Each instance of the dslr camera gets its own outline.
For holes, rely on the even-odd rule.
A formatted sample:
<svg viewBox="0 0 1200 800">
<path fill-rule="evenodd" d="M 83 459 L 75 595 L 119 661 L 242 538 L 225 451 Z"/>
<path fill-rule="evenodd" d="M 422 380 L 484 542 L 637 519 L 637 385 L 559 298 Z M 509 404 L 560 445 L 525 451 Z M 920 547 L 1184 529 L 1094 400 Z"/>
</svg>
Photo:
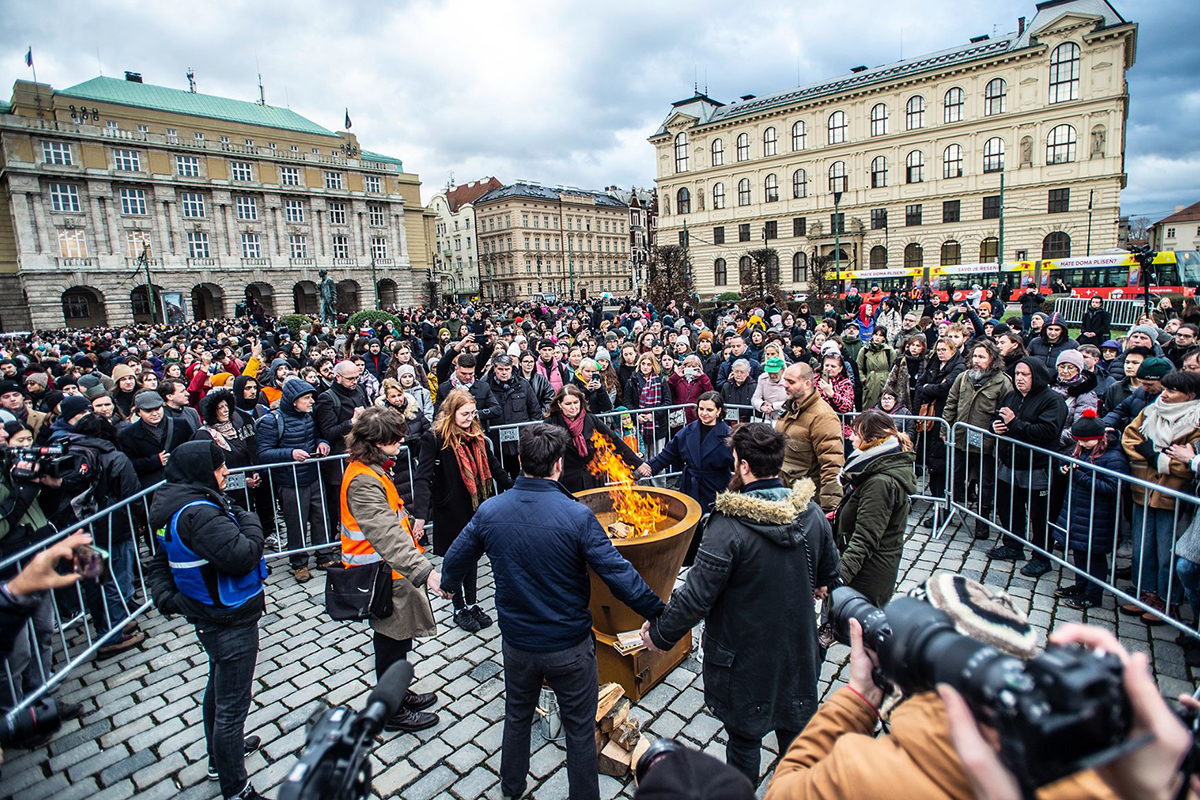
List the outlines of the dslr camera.
<svg viewBox="0 0 1200 800">
<path fill-rule="evenodd" d="M 1028 790 L 1039 787 L 1076 772 L 1102 765 L 1146 743 L 1140 739 L 1128 740 L 1133 715 L 1122 685 L 1123 667 L 1117 656 L 1077 647 L 1050 646 L 1027 662 L 956 631 L 950 616 L 925 601 L 899 595 L 880 610 L 860 593 L 845 586 L 833 589 L 830 616 L 838 641 L 849 644 L 849 621 L 856 618 L 862 627 L 864 645 L 879 656 L 875 682 L 885 689 L 890 681 L 906 694 L 933 690 L 938 683 L 948 683 L 964 697 L 976 718 L 998 731 L 1001 761 Z"/>
<path fill-rule="evenodd" d="M 37 447 L 0 449 L 0 467 L 17 481 L 34 481 L 44 477 L 62 479 L 75 473 L 78 468 L 78 460 L 75 454 L 70 452 L 70 442 L 65 442 Z"/>
</svg>

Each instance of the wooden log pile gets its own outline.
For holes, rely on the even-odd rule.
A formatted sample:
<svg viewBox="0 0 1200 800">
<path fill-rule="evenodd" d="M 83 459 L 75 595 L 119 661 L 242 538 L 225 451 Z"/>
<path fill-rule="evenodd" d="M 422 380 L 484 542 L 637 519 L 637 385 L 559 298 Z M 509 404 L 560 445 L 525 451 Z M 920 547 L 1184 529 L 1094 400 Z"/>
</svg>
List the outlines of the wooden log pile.
<svg viewBox="0 0 1200 800">
<path fill-rule="evenodd" d="M 625 776 L 636 767 L 638 760 L 651 743 L 641 732 L 639 719 L 629 716 L 630 704 L 624 697 L 624 691 L 618 683 L 601 685 L 595 719 L 596 723 L 595 737 L 600 773 L 620 778 Z"/>
</svg>

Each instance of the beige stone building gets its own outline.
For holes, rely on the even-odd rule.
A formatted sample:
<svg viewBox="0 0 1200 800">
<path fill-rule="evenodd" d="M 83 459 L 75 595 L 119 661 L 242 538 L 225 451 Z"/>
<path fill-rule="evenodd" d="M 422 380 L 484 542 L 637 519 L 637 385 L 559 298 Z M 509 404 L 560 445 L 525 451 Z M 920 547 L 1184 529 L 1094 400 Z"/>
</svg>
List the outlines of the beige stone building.
<svg viewBox="0 0 1200 800">
<path fill-rule="evenodd" d="M 723 105 L 701 93 L 674 104 L 661 128 L 649 140 L 655 145 L 661 242 L 679 242 L 686 224 L 696 286 L 702 297 L 739 289 L 739 266 L 748 265 L 747 251 L 769 244 L 779 253 L 781 283 L 787 291 L 806 289 L 810 264 L 834 254 L 838 243 L 842 270 L 966 264 L 1095 253 L 1117 245 L 1120 193 L 1125 185 L 1125 137 L 1129 98 L 1125 74 L 1135 60 L 1137 28 L 1104 0 L 1055 0 L 1040 3 L 1029 26 L 1021 17 L 1013 34 L 975 39 L 950 49 L 869 69 L 861 66 L 835 79 Z"/>
<path fill-rule="evenodd" d="M 473 201 L 491 189 L 503 187 L 502 183 L 494 176 L 460 185 L 451 184 L 431 198 L 427 207 L 436 214 L 435 231 L 435 273 L 441 293 L 465 300 L 480 294 L 478 243 L 476 217 Z"/>
<path fill-rule="evenodd" d="M 316 312 L 318 272 L 324 268 L 339 285 L 339 309 L 348 312 L 375 306 L 375 277 L 381 305 L 407 305 L 419 297 L 424 274 L 432 265 L 431 229 L 421 208 L 419 176 L 404 172 L 401 160 L 362 149 L 354 133 L 330 131 L 288 109 L 150 85 L 131 72 L 125 80 L 98 77 L 64 90 L 18 80 L 9 103 L 0 104 L 0 329 L 111 325 L 162 318 L 163 305 L 185 308 L 188 318 L 229 317 L 248 292 L 261 300 L 270 313 Z M 154 300 L 146 291 L 148 265 Z"/>
<path fill-rule="evenodd" d="M 1177 206 L 1175 212 L 1151 225 L 1149 229 L 1150 246 L 1156 250 L 1200 250 L 1200 201 L 1187 207 Z"/>
<path fill-rule="evenodd" d="M 607 193 L 567 187 L 546 187 L 527 181 L 489 190 L 474 202 L 477 225 L 482 297 L 529 301 L 535 293 L 550 294 L 566 299 L 591 299 L 606 293 L 629 294 L 633 285 L 629 241 L 629 206 Z"/>
</svg>

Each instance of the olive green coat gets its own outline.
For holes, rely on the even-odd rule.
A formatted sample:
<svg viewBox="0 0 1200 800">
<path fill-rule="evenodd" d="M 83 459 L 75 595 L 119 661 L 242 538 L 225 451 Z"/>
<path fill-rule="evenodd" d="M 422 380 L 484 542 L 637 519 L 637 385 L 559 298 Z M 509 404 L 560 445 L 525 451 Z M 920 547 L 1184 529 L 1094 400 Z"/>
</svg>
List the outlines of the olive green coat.
<svg viewBox="0 0 1200 800">
<path fill-rule="evenodd" d="M 888 344 L 879 345 L 873 342 L 863 347 L 859 352 L 857 357 L 858 377 L 862 386 L 862 409 L 874 408 L 878 402 L 883 389 L 886 384 L 896 357 L 894 349 Z"/>
<path fill-rule="evenodd" d="M 1011 380 L 1003 369 L 998 369 L 977 382 L 970 379 L 969 370 L 959 374 L 949 391 L 943 415 L 949 429 L 958 421 L 989 431 L 997 410 L 1005 396 L 1014 388 Z M 960 450 L 966 450 L 968 441 L 967 431 L 955 436 L 955 446 Z M 994 437 L 982 435 L 982 449 L 985 454 L 990 454 L 994 446 Z M 979 444 L 974 444 L 971 448 L 972 452 L 979 453 Z"/>
</svg>

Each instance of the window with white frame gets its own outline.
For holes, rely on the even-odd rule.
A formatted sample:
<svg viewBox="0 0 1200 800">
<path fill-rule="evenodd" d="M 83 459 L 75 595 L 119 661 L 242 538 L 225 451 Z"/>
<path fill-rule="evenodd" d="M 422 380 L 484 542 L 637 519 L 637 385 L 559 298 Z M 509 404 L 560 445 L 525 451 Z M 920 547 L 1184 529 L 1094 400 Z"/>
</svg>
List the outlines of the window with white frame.
<svg viewBox="0 0 1200 800">
<path fill-rule="evenodd" d="M 120 149 L 113 149 L 114 170 L 135 172 L 140 171 L 140 155 L 136 150 Z"/>
<path fill-rule="evenodd" d="M 388 258 L 387 251 L 387 241 L 385 237 L 372 237 L 371 242 L 371 247 L 372 257 L 377 260 L 384 260 Z"/>
<path fill-rule="evenodd" d="M 289 241 L 290 257 L 294 259 L 303 259 L 308 257 L 307 244 L 307 237 L 303 234 L 289 234 Z"/>
<path fill-rule="evenodd" d="M 888 134 L 888 114 L 886 105 L 883 103 L 877 103 L 871 108 L 870 115 L 870 134 L 872 137 Z"/>
<path fill-rule="evenodd" d="M 881 155 L 874 158 L 871 163 L 871 188 L 881 188 L 887 186 L 887 178 L 888 166 L 886 156 Z"/>
<path fill-rule="evenodd" d="M 986 140 L 983 153 L 983 171 L 986 173 L 999 172 L 1003 170 L 1004 160 L 1004 141 L 998 137 L 994 137 Z"/>
<path fill-rule="evenodd" d="M 738 184 L 738 206 L 746 206 L 750 205 L 751 196 L 750 191 L 750 182 L 748 178 L 742 178 Z"/>
<path fill-rule="evenodd" d="M 118 130 L 119 126 L 116 120 L 106 120 L 106 129 L 110 134 L 114 134 Z"/>
<path fill-rule="evenodd" d="M 924 160 L 923 151 L 915 150 L 909 153 L 906 158 L 906 184 L 919 183 L 924 181 Z"/>
<path fill-rule="evenodd" d="M 77 212 L 81 211 L 78 187 L 73 184 L 52 183 L 50 187 L 51 210 L 55 212 Z"/>
<path fill-rule="evenodd" d="M 332 257 L 336 259 L 347 259 L 350 257 L 349 252 L 348 236 L 339 234 L 331 236 L 332 253 Z"/>
<path fill-rule="evenodd" d="M 304 222 L 304 208 L 303 201 L 298 199 L 286 199 L 284 203 L 285 217 L 285 221 L 291 223 L 300 223 Z"/>
<path fill-rule="evenodd" d="M 738 162 L 749 160 L 750 156 L 749 149 L 749 138 L 747 133 L 738 134 L 736 141 L 736 156 Z"/>
<path fill-rule="evenodd" d="M 1066 42 L 1056 47 L 1051 55 L 1050 72 L 1049 103 L 1053 104 L 1078 99 L 1079 95 L 1080 69 L 1080 47 L 1072 42 Z"/>
<path fill-rule="evenodd" d="M 201 132 L 194 132 L 194 140 L 197 142 L 203 142 L 205 138 L 204 134 Z"/>
<path fill-rule="evenodd" d="M 135 230 L 128 230 L 126 233 L 126 242 L 128 257 L 132 259 L 137 259 L 141 257 L 144 251 L 148 256 L 151 248 L 151 237 L 149 231 Z"/>
<path fill-rule="evenodd" d="M 81 229 L 61 229 L 57 232 L 60 246 L 60 257 L 65 258 L 87 258 L 87 250 L 85 232 Z"/>
<path fill-rule="evenodd" d="M 251 232 L 243 232 L 241 235 L 241 244 L 242 258 L 247 259 L 257 259 L 261 258 L 261 248 L 259 234 Z"/>
<path fill-rule="evenodd" d="M 924 127 L 925 113 L 925 101 L 923 96 L 917 95 L 908 100 L 906 106 L 906 130 L 916 130 Z"/>
<path fill-rule="evenodd" d="M 257 201 L 253 196 L 240 195 L 235 197 L 235 206 L 237 219 L 245 221 L 253 221 L 258 219 L 257 206 Z"/>
<path fill-rule="evenodd" d="M 119 189 L 119 194 L 121 206 L 121 213 L 124 215 L 147 215 L 147 204 L 144 190 L 136 188 L 123 188 Z"/>
<path fill-rule="evenodd" d="M 328 205 L 331 224 L 346 224 L 346 212 L 344 203 L 338 202 L 333 202 Z"/>
<path fill-rule="evenodd" d="M 962 177 L 963 173 L 963 151 L 961 145 L 957 144 L 950 144 L 945 149 L 943 153 L 943 178 L 955 178 Z"/>
<path fill-rule="evenodd" d="M 807 173 L 805 169 L 801 168 L 796 170 L 793 174 L 793 199 L 801 199 L 807 197 Z"/>
<path fill-rule="evenodd" d="M 296 167 L 284 166 L 280 168 L 280 184 L 286 186 L 300 186 L 300 170 Z"/>
<path fill-rule="evenodd" d="M 802 120 L 794 123 L 792 127 L 792 151 L 800 151 L 806 149 L 806 123 Z"/>
<path fill-rule="evenodd" d="M 845 192 L 847 188 L 847 168 L 844 161 L 836 161 L 831 166 L 829 170 L 829 188 L 830 192 Z"/>
<path fill-rule="evenodd" d="M 50 141 L 46 141 L 42 143 L 43 160 L 45 164 L 66 165 L 73 165 L 73 161 L 71 147 L 68 143 Z"/>
<path fill-rule="evenodd" d="M 250 162 L 242 161 L 229 161 L 231 179 L 235 181 L 249 182 L 253 180 L 252 166 Z"/>
<path fill-rule="evenodd" d="M 830 145 L 843 143 L 847 141 L 847 131 L 848 127 L 846 114 L 842 111 L 835 111 L 828 117 L 828 132 L 827 141 Z"/>
<path fill-rule="evenodd" d="M 1073 162 L 1075 160 L 1077 139 L 1074 127 L 1068 124 L 1060 124 L 1053 127 L 1047 139 L 1047 154 L 1046 163 L 1050 165 Z"/>
<path fill-rule="evenodd" d="M 379 176 L 371 175 L 366 175 L 364 178 L 364 191 L 371 193 L 381 193 L 381 182 Z"/>
<path fill-rule="evenodd" d="M 764 131 L 763 138 L 763 153 L 764 157 L 777 155 L 777 133 L 775 127 L 769 127 Z"/>
<path fill-rule="evenodd" d="M 148 126 L 143 124 L 137 124 L 137 130 L 139 134 L 145 134 L 149 132 Z"/>
<path fill-rule="evenodd" d="M 325 189 L 340 190 L 344 188 L 343 173 L 332 171 L 325 171 L 324 176 Z"/>
<path fill-rule="evenodd" d="M 985 116 L 997 115 L 1006 112 L 1007 83 L 1003 78 L 994 78 L 986 85 L 984 96 L 984 110 Z"/>
<path fill-rule="evenodd" d="M 176 170 L 178 175 L 184 177 L 200 177 L 200 163 L 198 158 L 193 156 L 184 156 L 180 155 L 176 157 Z"/>
<path fill-rule="evenodd" d="M 211 257 L 209 247 L 208 232 L 187 231 L 188 255 L 189 258 L 198 259 L 206 259 Z"/>
<path fill-rule="evenodd" d="M 953 87 L 946 92 L 944 96 L 944 123 L 950 123 L 962 121 L 965 101 L 963 89 L 957 87 Z"/>
<path fill-rule="evenodd" d="M 186 192 L 180 194 L 180 203 L 182 210 L 183 217 L 188 218 L 201 218 L 205 217 L 205 207 L 203 194 Z"/>
<path fill-rule="evenodd" d="M 767 175 L 764 181 L 764 202 L 775 202 L 779 200 L 778 182 L 778 177 L 773 173 Z"/>
<path fill-rule="evenodd" d="M 714 211 L 715 210 L 725 209 L 725 188 L 723 183 L 718 182 L 713 186 L 712 193 L 712 203 Z"/>
<path fill-rule="evenodd" d="M 385 226 L 385 214 L 384 207 L 380 205 L 369 205 L 368 210 L 369 224 L 374 227 Z"/>
<path fill-rule="evenodd" d="M 688 138 L 686 132 L 680 132 L 675 137 L 674 142 L 675 172 L 680 173 L 688 171 L 689 165 Z"/>
<path fill-rule="evenodd" d="M 723 166 L 723 139 L 717 138 L 711 142 L 711 166 Z"/>
</svg>

